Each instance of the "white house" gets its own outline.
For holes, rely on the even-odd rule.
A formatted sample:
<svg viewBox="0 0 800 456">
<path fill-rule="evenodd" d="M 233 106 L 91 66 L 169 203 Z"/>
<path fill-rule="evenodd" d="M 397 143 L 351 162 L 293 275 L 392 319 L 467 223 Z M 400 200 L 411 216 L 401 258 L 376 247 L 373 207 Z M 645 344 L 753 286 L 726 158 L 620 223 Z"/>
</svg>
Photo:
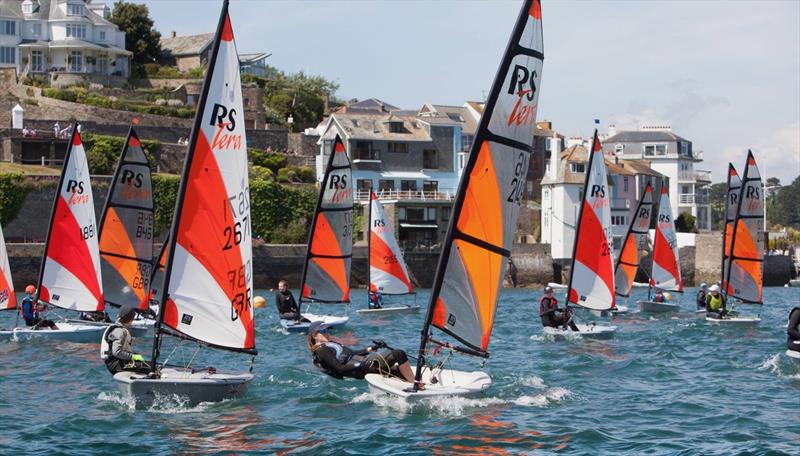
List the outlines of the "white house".
<svg viewBox="0 0 800 456">
<path fill-rule="evenodd" d="M 88 0 L 0 0 L 0 67 L 14 67 L 19 75 L 48 75 L 53 85 L 65 85 L 85 79 L 108 84 L 114 78 L 125 79 L 129 74 L 131 53 L 125 49 L 125 33 L 107 19 L 111 11 L 106 5 Z"/>
</svg>

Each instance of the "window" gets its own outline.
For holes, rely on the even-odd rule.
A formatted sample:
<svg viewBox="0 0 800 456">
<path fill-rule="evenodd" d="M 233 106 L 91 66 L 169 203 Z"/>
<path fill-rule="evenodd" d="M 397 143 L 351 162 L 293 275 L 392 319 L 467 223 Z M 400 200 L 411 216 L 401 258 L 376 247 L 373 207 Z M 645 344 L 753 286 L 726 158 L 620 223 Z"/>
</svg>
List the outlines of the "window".
<svg viewBox="0 0 800 456">
<path fill-rule="evenodd" d="M 549 224 L 549 213 L 545 213 L 543 219 L 543 224 L 544 228 L 548 228 Z"/>
<path fill-rule="evenodd" d="M 86 39 L 86 26 L 81 24 L 67 24 L 66 29 L 66 34 L 67 38 L 71 38 Z"/>
<path fill-rule="evenodd" d="M 406 131 L 403 126 L 403 122 L 399 121 L 391 121 L 393 122 L 388 122 L 388 127 L 390 132 L 393 133 L 405 133 Z"/>
<path fill-rule="evenodd" d="M 401 191 L 416 191 L 417 189 L 417 182 L 414 180 L 401 180 Z"/>
<path fill-rule="evenodd" d="M 644 156 L 665 156 L 667 152 L 667 144 L 644 144 Z"/>
<path fill-rule="evenodd" d="M 460 153 L 458 156 L 458 164 L 459 170 L 462 170 L 464 168 L 465 162 L 465 154 Z"/>
<path fill-rule="evenodd" d="M 33 36 L 41 36 L 42 34 L 42 24 L 40 23 L 36 23 L 32 24 L 32 32 Z"/>
<path fill-rule="evenodd" d="M 15 53 L 15 47 L 0 47 L 0 64 L 16 64 Z"/>
<path fill-rule="evenodd" d="M 681 193 L 683 194 L 687 194 L 691 193 L 690 186 L 688 185 L 682 185 L 681 188 Z"/>
<path fill-rule="evenodd" d="M 680 155 L 689 156 L 689 143 L 687 142 L 680 142 L 681 153 L 682 154 Z"/>
<path fill-rule="evenodd" d="M 33 12 L 33 3 L 29 2 L 24 2 L 22 6 L 22 10 L 24 14 L 32 14 Z"/>
<path fill-rule="evenodd" d="M 624 176 L 623 179 L 623 190 L 624 192 L 628 192 L 629 190 L 629 178 L 628 176 Z"/>
<path fill-rule="evenodd" d="M 373 145 L 372 142 L 366 141 L 357 141 L 353 157 L 354 160 L 373 160 L 377 159 L 377 155 L 373 149 Z"/>
<path fill-rule="evenodd" d="M 43 59 L 43 55 L 42 51 L 32 51 L 31 54 L 30 70 L 33 72 L 40 72 L 44 71 Z"/>
<path fill-rule="evenodd" d="M 626 226 L 627 224 L 626 216 L 614 215 L 612 215 L 611 220 L 612 218 L 612 223 L 613 225 L 622 226 Z"/>
<path fill-rule="evenodd" d="M 461 151 L 465 152 L 469 152 L 472 146 L 474 140 L 474 136 L 472 135 L 466 134 L 462 134 L 461 139 Z"/>
<path fill-rule="evenodd" d="M 447 113 L 448 118 L 451 120 L 458 122 L 464 122 L 464 120 L 463 118 L 460 114 L 456 113 Z"/>
<path fill-rule="evenodd" d="M 451 206 L 446 206 L 441 208 L 441 216 L 442 220 L 447 221 L 450 219 L 451 210 Z"/>
<path fill-rule="evenodd" d="M 543 192 L 542 201 L 543 205 L 547 205 L 549 203 L 550 193 L 549 189 L 544 189 Z"/>
<path fill-rule="evenodd" d="M 624 152 L 624 144 L 616 144 L 615 147 L 615 154 L 618 155 L 622 155 Z"/>
<path fill-rule="evenodd" d="M 434 207 L 431 207 L 427 208 L 427 216 L 426 220 L 433 221 L 437 220 L 436 219 L 436 208 Z"/>
<path fill-rule="evenodd" d="M 71 51 L 69 59 L 69 71 L 74 72 L 78 72 L 82 71 L 83 63 L 83 57 L 81 51 Z"/>
<path fill-rule="evenodd" d="M 551 147 L 552 138 L 550 137 L 545 137 L 545 148 L 544 146 L 545 151 L 550 151 L 552 146 Z"/>
<path fill-rule="evenodd" d="M 96 71 L 101 74 L 107 74 L 108 70 L 108 61 L 107 56 L 100 56 L 98 57 L 97 58 L 97 66 Z"/>
<path fill-rule="evenodd" d="M 0 21 L 0 35 L 16 35 L 16 22 L 14 21 L 2 20 L 4 21 Z"/>
<path fill-rule="evenodd" d="M 438 192 L 438 181 L 424 181 L 423 184 L 423 191 L 426 193 L 434 193 Z"/>
<path fill-rule="evenodd" d="M 100 31 L 99 34 L 99 40 L 102 41 L 106 41 L 106 31 Z"/>
<path fill-rule="evenodd" d="M 84 9 L 83 5 L 79 4 L 67 4 L 67 15 L 70 16 L 83 16 L 84 14 Z"/>
<path fill-rule="evenodd" d="M 423 150 L 423 169 L 439 169 L 438 154 L 438 150 Z"/>
<path fill-rule="evenodd" d="M 393 191 L 395 188 L 395 184 L 394 180 L 388 180 L 383 179 L 379 180 L 379 191 Z"/>
<path fill-rule="evenodd" d="M 423 221 L 426 214 L 425 208 L 421 208 L 407 207 L 405 213 L 406 211 L 406 221 Z"/>
<path fill-rule="evenodd" d="M 357 182 L 357 190 L 360 192 L 369 192 L 372 188 L 372 180 L 370 179 L 358 179 Z"/>
<path fill-rule="evenodd" d="M 407 153 L 408 151 L 408 144 L 406 143 L 388 143 L 387 145 L 387 149 L 389 153 Z"/>
<path fill-rule="evenodd" d="M 570 164 L 571 168 L 571 172 L 574 173 L 585 173 L 585 163 L 572 163 Z"/>
</svg>

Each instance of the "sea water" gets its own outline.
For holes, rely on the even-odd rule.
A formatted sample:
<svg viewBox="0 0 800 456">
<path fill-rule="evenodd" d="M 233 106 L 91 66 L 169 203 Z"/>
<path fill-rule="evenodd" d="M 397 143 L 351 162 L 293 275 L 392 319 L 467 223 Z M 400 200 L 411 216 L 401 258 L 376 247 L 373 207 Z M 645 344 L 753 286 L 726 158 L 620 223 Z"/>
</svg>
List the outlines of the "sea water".
<svg viewBox="0 0 800 456">
<path fill-rule="evenodd" d="M 536 312 L 539 292 L 531 290 L 503 290 L 485 369 L 494 381 L 485 395 L 474 398 L 450 398 L 413 405 L 369 392 L 365 381 L 339 381 L 321 374 L 312 364 L 303 336 L 281 330 L 273 305 L 255 310 L 259 354 L 252 369 L 256 377 L 245 398 L 187 408 L 184 397 L 164 397 L 149 409 L 137 410 L 132 400 L 121 396 L 100 359 L 98 344 L 0 342 L 0 454 L 202 454 L 206 453 L 359 454 L 526 454 L 530 453 L 631 454 L 800 454 L 800 368 L 785 358 L 786 318 L 791 306 L 800 304 L 800 288 L 766 288 L 764 307 L 739 305 L 741 312 L 759 314 L 763 319 L 756 327 L 714 326 L 694 314 L 694 289 L 686 290 L 681 313 L 660 315 L 632 313 L 612 320 L 619 330 L 610 340 L 553 340 L 543 336 Z M 359 316 L 354 310 L 366 306 L 366 293 L 354 290 L 351 308 L 329 306 L 313 309 L 336 314 L 348 312 L 351 322 L 333 333 L 363 346 L 378 338 L 415 355 L 429 292 L 422 290 L 416 300 L 424 307 L 419 314 L 372 317 Z M 194 367 L 213 366 L 241 371 L 249 369 L 249 356 L 205 348 L 196 354 L 193 344 L 167 341 L 161 354 L 176 363 L 195 357 Z M 455 355 L 448 363 L 455 368 L 479 370 L 481 360 Z M 152 337 L 137 339 L 136 349 L 149 358 Z M 2 312 L 0 327 L 14 324 L 14 312 Z M 646 290 L 637 289 L 628 304 L 633 311 Z M 610 320 L 580 311 L 581 322 Z"/>
</svg>

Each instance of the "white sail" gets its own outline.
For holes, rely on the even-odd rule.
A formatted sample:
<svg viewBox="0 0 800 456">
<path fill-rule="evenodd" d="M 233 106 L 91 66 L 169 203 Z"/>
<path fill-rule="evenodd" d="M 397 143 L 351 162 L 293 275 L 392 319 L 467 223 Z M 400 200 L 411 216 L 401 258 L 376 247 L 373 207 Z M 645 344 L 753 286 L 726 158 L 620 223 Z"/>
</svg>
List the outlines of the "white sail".
<svg viewBox="0 0 800 456">
<path fill-rule="evenodd" d="M 375 286 L 381 294 L 406 294 L 414 292 L 410 280 L 407 266 L 403 258 L 402 253 L 395 237 L 392 225 L 387 218 L 382 205 L 375 192 L 370 192 L 369 249 L 370 284 Z"/>
</svg>

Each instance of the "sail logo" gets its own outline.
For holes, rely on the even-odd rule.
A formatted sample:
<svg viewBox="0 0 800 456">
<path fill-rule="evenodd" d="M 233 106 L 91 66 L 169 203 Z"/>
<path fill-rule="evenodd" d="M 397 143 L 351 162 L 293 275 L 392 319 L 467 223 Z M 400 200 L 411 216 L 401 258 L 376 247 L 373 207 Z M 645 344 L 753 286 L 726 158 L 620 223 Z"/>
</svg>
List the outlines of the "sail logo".
<svg viewBox="0 0 800 456">
<path fill-rule="evenodd" d="M 593 184 L 588 198 L 593 198 L 594 200 L 591 205 L 592 208 L 602 208 L 609 205 L 609 201 L 605 198 L 606 196 L 606 192 L 605 185 L 601 185 Z"/>
<path fill-rule="evenodd" d="M 121 197 L 128 199 L 147 199 L 150 195 L 149 190 L 141 188 L 143 184 L 144 177 L 142 173 L 136 173 L 127 169 L 122 172 L 120 179 L 120 183 L 124 184 Z"/>
<path fill-rule="evenodd" d="M 66 192 L 70 195 L 67 201 L 68 205 L 84 204 L 89 202 L 89 195 L 84 193 L 84 182 L 71 179 L 67 182 L 66 188 Z"/>
<path fill-rule="evenodd" d="M 665 214 L 659 214 L 658 218 L 658 222 L 661 223 L 669 223 L 671 222 L 671 218 L 669 215 Z"/>
<path fill-rule="evenodd" d="M 516 64 L 512 72 L 511 80 L 507 90 L 509 95 L 517 95 L 518 98 L 507 120 L 507 124 L 510 126 L 532 125 L 536 119 L 537 106 L 534 102 L 537 90 L 536 81 L 538 75 L 535 70 L 532 71 L 522 65 Z"/>
<path fill-rule="evenodd" d="M 334 203 L 346 201 L 349 199 L 350 194 L 348 184 L 348 174 L 331 174 L 329 183 L 328 184 L 328 189 L 333 190 L 333 194 L 331 196 L 330 201 Z"/>
<path fill-rule="evenodd" d="M 748 211 L 753 212 L 761 209 L 763 202 L 762 204 L 760 193 L 758 188 L 754 186 L 747 186 L 745 193 L 745 198 L 747 202 L 747 207 Z"/>
<path fill-rule="evenodd" d="M 211 147 L 212 150 L 240 150 L 242 143 L 242 133 L 232 133 L 236 128 L 236 110 L 232 108 L 230 109 L 220 104 L 215 104 L 212 111 L 210 125 L 217 127 L 217 131 L 212 140 Z"/>
<path fill-rule="evenodd" d="M 736 193 L 732 192 L 729 195 L 729 203 L 730 205 L 735 206 L 736 205 L 738 200 L 738 196 Z"/>
<path fill-rule="evenodd" d="M 644 228 L 648 226 L 649 225 L 650 215 L 650 209 L 648 208 L 642 207 L 639 212 L 639 218 L 638 227 L 640 228 Z"/>
</svg>

